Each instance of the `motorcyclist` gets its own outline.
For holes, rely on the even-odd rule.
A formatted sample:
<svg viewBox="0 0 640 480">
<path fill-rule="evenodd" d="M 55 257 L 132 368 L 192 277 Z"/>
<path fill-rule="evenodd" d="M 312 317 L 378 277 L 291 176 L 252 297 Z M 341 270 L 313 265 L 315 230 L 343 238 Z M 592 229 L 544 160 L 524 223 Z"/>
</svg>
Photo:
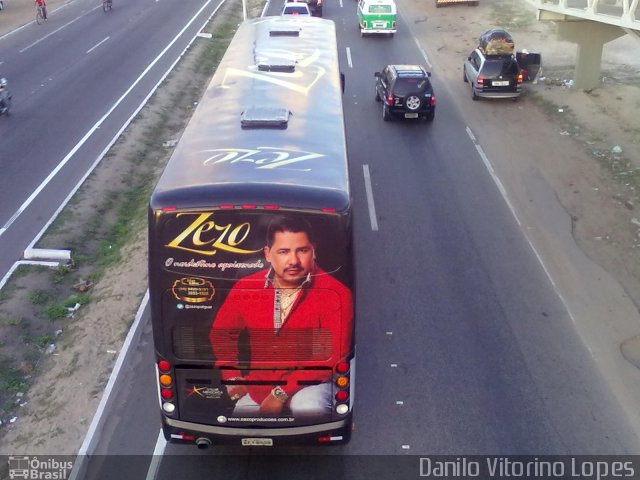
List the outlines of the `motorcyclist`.
<svg viewBox="0 0 640 480">
<path fill-rule="evenodd" d="M 0 114 L 8 113 L 11 105 L 11 94 L 9 93 L 7 80 L 3 77 L 4 78 L 0 78 Z"/>
</svg>

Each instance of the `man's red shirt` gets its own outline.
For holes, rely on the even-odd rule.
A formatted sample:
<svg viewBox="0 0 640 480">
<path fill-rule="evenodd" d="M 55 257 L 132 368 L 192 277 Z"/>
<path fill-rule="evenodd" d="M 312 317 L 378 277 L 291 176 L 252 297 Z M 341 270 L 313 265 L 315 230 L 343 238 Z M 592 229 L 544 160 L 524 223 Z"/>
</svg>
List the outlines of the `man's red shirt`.
<svg viewBox="0 0 640 480">
<path fill-rule="evenodd" d="M 324 271 L 316 269 L 297 297 L 282 327 L 277 332 L 274 326 L 274 312 L 275 290 L 270 281 L 266 282 L 267 270 L 260 271 L 237 281 L 216 316 L 210 332 L 210 339 L 218 367 L 231 366 L 245 368 L 259 367 L 266 368 L 280 367 L 321 366 L 332 367 L 350 351 L 352 339 L 353 321 L 352 295 L 349 289 Z M 281 387 L 290 397 L 306 385 L 299 385 L 299 381 L 310 381 L 325 382 L 331 378 L 332 370 L 257 370 L 253 369 L 242 380 L 271 382 L 275 380 L 286 381 Z M 238 365 L 240 331 L 245 329 L 249 332 L 250 365 Z M 247 385 L 251 397 L 258 405 L 269 395 L 274 385 Z M 240 370 L 222 369 L 222 378 L 226 380 L 241 376 Z"/>
</svg>

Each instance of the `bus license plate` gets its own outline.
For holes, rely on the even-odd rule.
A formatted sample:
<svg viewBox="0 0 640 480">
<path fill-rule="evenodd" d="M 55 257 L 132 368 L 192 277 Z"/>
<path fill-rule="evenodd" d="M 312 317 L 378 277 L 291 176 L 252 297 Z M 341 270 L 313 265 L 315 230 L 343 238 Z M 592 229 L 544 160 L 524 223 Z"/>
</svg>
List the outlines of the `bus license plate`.
<svg viewBox="0 0 640 480">
<path fill-rule="evenodd" d="M 273 440 L 270 438 L 242 438 L 241 441 L 242 446 L 273 446 Z"/>
<path fill-rule="evenodd" d="M 418 118 L 418 114 L 416 113 L 405 113 L 405 118 Z"/>
<path fill-rule="evenodd" d="M 494 86 L 507 86 L 509 85 L 509 81 L 493 81 L 492 84 Z"/>
</svg>

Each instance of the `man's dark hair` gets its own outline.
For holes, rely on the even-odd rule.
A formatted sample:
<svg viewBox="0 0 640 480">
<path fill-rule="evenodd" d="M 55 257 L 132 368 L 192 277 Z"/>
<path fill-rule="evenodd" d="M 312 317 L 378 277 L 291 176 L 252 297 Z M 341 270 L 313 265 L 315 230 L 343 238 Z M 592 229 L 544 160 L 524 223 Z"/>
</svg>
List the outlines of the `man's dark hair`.
<svg viewBox="0 0 640 480">
<path fill-rule="evenodd" d="M 267 229 L 267 235 L 266 242 L 269 249 L 273 245 L 276 232 L 290 232 L 294 233 L 305 232 L 308 237 L 310 242 L 315 245 L 315 241 L 311 227 L 307 220 L 299 216 L 293 217 L 286 217 L 278 216 L 271 220 Z"/>
</svg>

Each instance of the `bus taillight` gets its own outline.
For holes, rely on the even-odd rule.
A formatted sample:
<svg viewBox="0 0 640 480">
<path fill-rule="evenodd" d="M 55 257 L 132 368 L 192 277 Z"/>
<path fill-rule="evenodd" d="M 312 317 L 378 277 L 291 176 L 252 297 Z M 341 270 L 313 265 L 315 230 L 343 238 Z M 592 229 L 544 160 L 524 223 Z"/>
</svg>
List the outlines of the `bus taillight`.
<svg viewBox="0 0 640 480">
<path fill-rule="evenodd" d="M 163 399 L 167 400 L 171 400 L 174 396 L 174 393 L 172 389 L 167 388 L 163 388 L 161 391 L 161 395 Z"/>
<path fill-rule="evenodd" d="M 339 362 L 336 366 L 336 372 L 340 374 L 346 374 L 349 370 L 349 363 L 345 361 L 346 362 Z"/>
<path fill-rule="evenodd" d="M 349 394 L 348 390 L 341 390 L 337 392 L 335 396 L 336 400 L 342 402 L 347 400 L 349 396 Z"/>
<path fill-rule="evenodd" d="M 171 369 L 171 363 L 165 360 L 162 360 L 158 362 L 158 367 L 161 372 L 166 373 L 170 371 Z"/>
<path fill-rule="evenodd" d="M 334 382 L 337 389 L 334 397 L 337 403 L 335 406 L 336 413 L 343 415 L 349 412 L 350 408 L 349 404 L 344 402 L 349 401 L 350 394 L 349 390 L 350 380 L 349 376 L 350 364 L 347 360 L 336 363 L 334 368 L 336 374 Z"/>
<path fill-rule="evenodd" d="M 349 384 L 349 378 L 345 376 L 341 376 L 336 379 L 336 385 L 340 388 L 346 388 Z"/>
<path fill-rule="evenodd" d="M 175 399 L 174 380 L 172 374 L 172 366 L 170 362 L 166 360 L 161 360 L 157 362 L 158 375 L 157 379 L 160 386 L 158 386 L 162 405 L 162 409 L 166 414 L 171 415 L 175 412 L 176 408 L 174 404 Z"/>
</svg>

